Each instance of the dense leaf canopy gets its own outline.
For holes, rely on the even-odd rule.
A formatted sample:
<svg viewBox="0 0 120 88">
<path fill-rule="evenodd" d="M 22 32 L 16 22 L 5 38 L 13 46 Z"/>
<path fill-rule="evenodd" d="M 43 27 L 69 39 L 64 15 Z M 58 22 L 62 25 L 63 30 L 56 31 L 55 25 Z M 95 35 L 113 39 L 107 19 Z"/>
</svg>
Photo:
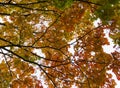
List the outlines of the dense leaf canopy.
<svg viewBox="0 0 120 88">
<path fill-rule="evenodd" d="M 116 76 L 119 81 L 120 79 L 120 55 L 119 51 L 120 41 L 120 4 L 119 0 L 0 0 L 0 88 L 44 88 L 45 85 L 48 88 L 72 88 L 72 86 L 79 88 L 114 88 L 116 84 L 114 79 L 112 79 L 112 75 L 106 72 L 111 70 Z M 115 51 L 109 54 L 103 51 L 103 45 L 108 45 L 110 44 L 104 33 L 105 30 L 109 30 L 109 36 L 113 39 Z M 97 19 L 101 20 L 95 26 L 94 23 Z"/>
</svg>

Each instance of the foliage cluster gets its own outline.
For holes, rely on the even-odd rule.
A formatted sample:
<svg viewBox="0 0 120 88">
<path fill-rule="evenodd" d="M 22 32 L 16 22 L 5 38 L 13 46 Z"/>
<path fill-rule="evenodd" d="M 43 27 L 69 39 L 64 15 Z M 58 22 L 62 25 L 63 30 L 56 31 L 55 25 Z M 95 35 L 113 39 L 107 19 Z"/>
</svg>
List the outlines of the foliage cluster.
<svg viewBox="0 0 120 88">
<path fill-rule="evenodd" d="M 112 71 L 116 76 L 119 81 L 120 79 L 120 55 L 119 51 L 120 39 L 120 4 L 119 0 L 0 0 L 0 19 L 3 21 L 0 21 L 0 82 L 0 88 L 43 88 L 45 84 L 50 88 L 72 88 L 73 85 L 79 88 L 114 88 L 116 84 L 114 79 L 112 79 L 112 75 L 106 71 L 112 70 Z M 103 50 L 102 45 L 109 45 L 109 41 L 105 36 L 104 30 L 110 30 L 109 35 L 114 41 L 116 50 L 110 54 L 108 54 Z M 101 21 L 96 28 L 94 25 L 94 21 L 99 18 Z M 72 53 L 68 50 L 72 47 L 75 53 Z M 36 73 L 39 71 L 40 74 Z M 42 78 L 37 78 L 39 76 Z"/>
</svg>

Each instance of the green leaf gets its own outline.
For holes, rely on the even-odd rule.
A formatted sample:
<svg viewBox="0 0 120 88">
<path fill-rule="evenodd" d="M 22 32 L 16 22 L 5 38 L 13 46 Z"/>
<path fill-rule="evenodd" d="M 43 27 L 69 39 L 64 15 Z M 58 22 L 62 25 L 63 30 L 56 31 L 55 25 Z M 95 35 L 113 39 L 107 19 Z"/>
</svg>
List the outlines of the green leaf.
<svg viewBox="0 0 120 88">
<path fill-rule="evenodd" d="M 56 7 L 62 10 L 64 10 L 66 8 L 70 7 L 72 5 L 73 1 L 74 0 L 54 0 L 54 3 Z"/>
</svg>

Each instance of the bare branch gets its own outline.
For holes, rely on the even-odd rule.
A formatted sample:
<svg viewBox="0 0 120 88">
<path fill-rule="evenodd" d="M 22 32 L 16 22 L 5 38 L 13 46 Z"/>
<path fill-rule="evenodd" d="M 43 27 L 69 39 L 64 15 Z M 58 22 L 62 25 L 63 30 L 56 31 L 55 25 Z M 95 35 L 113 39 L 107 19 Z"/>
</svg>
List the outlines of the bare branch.
<svg viewBox="0 0 120 88">
<path fill-rule="evenodd" d="M 9 72 L 12 77 L 12 70 L 11 72 L 10 66 L 7 60 L 7 58 L 5 54 L 3 54 L 4 58 L 5 61 L 9 71 Z M 0 49 L 2 53 L 4 53 L 2 49 Z"/>
<path fill-rule="evenodd" d="M 54 86 L 54 88 L 57 88 L 57 85 L 55 83 L 48 74 L 40 65 L 39 67 L 46 75 L 51 82 Z"/>
</svg>

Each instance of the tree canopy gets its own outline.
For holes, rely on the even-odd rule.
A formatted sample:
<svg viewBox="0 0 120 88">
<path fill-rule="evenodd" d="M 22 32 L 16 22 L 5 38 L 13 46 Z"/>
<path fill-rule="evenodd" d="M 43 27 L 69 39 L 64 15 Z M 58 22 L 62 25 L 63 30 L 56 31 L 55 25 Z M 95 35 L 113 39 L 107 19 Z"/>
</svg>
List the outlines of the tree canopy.
<svg viewBox="0 0 120 88">
<path fill-rule="evenodd" d="M 1 18 L 0 25 L 0 88 L 44 88 L 44 84 L 49 88 L 72 88 L 73 85 L 77 88 L 114 88 L 116 84 L 115 80 L 112 78 L 112 74 L 106 72 L 111 70 L 116 76 L 119 81 L 120 79 L 120 54 L 119 50 L 120 42 L 120 0 L 0 0 L 0 20 Z M 110 44 L 108 40 L 105 36 L 104 30 L 109 30 L 109 36 L 113 39 L 115 51 L 109 54 L 103 51 L 103 45 L 108 45 Z M 94 22 L 98 19 L 101 21 L 95 27 Z M 74 48 L 71 54 L 70 48 Z"/>
</svg>

